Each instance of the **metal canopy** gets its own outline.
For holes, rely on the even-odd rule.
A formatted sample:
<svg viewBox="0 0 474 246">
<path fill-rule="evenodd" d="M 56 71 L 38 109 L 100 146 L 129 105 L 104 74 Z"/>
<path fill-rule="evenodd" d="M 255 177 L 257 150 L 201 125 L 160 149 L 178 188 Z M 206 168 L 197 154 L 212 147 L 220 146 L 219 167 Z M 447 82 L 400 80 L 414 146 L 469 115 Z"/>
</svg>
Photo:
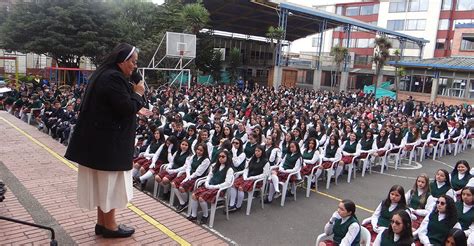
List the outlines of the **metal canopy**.
<svg viewBox="0 0 474 246">
<path fill-rule="evenodd" d="M 410 68 L 421 68 L 443 70 L 448 70 L 465 71 L 474 72 L 474 57 L 444 57 L 442 58 L 421 59 L 417 60 L 402 60 L 397 62 L 393 61 L 388 62 L 391 66 Z"/>
<path fill-rule="evenodd" d="M 370 31 L 381 33 L 417 43 L 426 43 L 429 41 L 393 31 L 350 18 L 319 10 L 290 3 L 281 3 L 278 5 L 267 0 L 203 0 L 204 5 L 210 14 L 210 27 L 215 30 L 265 37 L 269 26 L 279 27 L 279 13 L 285 9 L 289 11 L 286 26 L 286 40 L 293 41 L 326 30 L 335 28 L 339 26 L 345 26 L 349 25 L 366 29 Z M 185 0 L 185 2 L 196 2 L 196 0 Z"/>
</svg>

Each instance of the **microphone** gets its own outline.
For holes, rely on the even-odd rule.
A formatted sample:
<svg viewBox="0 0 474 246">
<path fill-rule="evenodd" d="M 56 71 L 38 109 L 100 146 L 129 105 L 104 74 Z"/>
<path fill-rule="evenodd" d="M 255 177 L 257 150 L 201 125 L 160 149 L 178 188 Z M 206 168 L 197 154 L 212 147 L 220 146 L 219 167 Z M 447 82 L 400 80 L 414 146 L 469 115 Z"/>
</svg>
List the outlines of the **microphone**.
<svg viewBox="0 0 474 246">
<path fill-rule="evenodd" d="M 137 69 L 135 69 L 132 73 L 130 77 L 131 82 L 135 83 L 133 84 L 138 84 L 142 79 L 143 81 L 143 78 L 140 73 L 139 73 Z"/>
</svg>

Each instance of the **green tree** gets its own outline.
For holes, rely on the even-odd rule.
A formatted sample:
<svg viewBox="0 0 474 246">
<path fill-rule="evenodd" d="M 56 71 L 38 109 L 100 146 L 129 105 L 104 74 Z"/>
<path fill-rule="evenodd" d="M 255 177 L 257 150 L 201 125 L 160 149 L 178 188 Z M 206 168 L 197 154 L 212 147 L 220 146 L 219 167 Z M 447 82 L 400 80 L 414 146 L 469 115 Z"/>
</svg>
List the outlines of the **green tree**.
<svg viewBox="0 0 474 246">
<path fill-rule="evenodd" d="M 197 3 L 187 4 L 183 7 L 181 11 L 180 16 L 185 27 L 185 31 L 196 35 L 202 29 L 208 24 L 209 20 L 209 13 L 205 7 L 203 6 L 202 1 L 198 1 Z"/>
<path fill-rule="evenodd" d="M 376 80 L 374 86 L 374 95 L 376 98 L 376 94 L 377 88 L 380 82 L 378 77 L 381 77 L 382 70 L 386 62 L 390 55 L 390 49 L 392 48 L 392 44 L 391 43 L 386 37 L 382 36 L 375 39 L 375 54 L 373 60 L 375 64 L 376 68 L 376 72 L 375 74 Z"/>
<path fill-rule="evenodd" d="M 341 64 L 343 63 L 345 59 L 348 55 L 349 54 L 349 50 L 345 47 L 339 46 L 340 45 L 332 47 L 332 48 L 330 52 L 330 55 L 334 57 L 334 60 L 333 60 L 336 65 L 336 69 L 335 80 L 334 78 L 332 85 L 331 83 L 331 87 L 336 86 L 338 83 L 338 76 L 340 72 L 341 68 Z"/>
<path fill-rule="evenodd" d="M 229 64 L 228 62 L 229 72 L 231 77 L 231 81 L 234 82 L 237 80 L 238 76 L 238 69 L 242 64 L 242 58 L 240 49 L 234 47 L 234 48 L 231 49 L 229 53 Z"/>
<path fill-rule="evenodd" d="M 267 40 L 270 44 L 270 49 L 271 49 L 273 53 L 272 66 L 275 64 L 276 58 L 276 48 L 280 46 L 279 45 L 283 38 L 284 32 L 283 28 L 270 26 L 268 29 L 266 34 L 265 35 L 267 39 Z"/>
<path fill-rule="evenodd" d="M 0 36 L 2 48 L 26 53 L 30 52 L 38 54 L 45 54 L 53 58 L 58 62 L 59 66 L 70 67 L 78 67 L 81 56 L 90 57 L 95 62 L 114 46 L 118 41 L 119 34 L 113 22 L 113 17 L 110 12 L 105 3 L 68 0 L 62 1 L 40 1 L 39 3 L 19 4 L 15 6 L 2 26 L 1 32 L 5 34 Z"/>
<path fill-rule="evenodd" d="M 213 50 L 212 55 L 211 63 L 209 65 L 211 74 L 214 79 L 214 81 L 220 81 L 221 79 L 221 73 L 223 65 L 222 58 L 222 53 L 218 50 Z"/>
</svg>

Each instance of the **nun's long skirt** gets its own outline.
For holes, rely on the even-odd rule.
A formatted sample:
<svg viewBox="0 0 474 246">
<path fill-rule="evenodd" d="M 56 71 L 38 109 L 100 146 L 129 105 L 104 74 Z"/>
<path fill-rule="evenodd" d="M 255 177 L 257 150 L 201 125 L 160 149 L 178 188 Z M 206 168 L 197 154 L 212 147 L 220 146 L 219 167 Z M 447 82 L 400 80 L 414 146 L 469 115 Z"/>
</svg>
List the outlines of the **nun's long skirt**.
<svg viewBox="0 0 474 246">
<path fill-rule="evenodd" d="M 78 181 L 77 196 L 80 209 L 81 207 L 89 210 L 93 210 L 98 206 L 105 213 L 109 212 L 113 209 L 126 208 L 128 203 L 133 199 L 133 188 L 132 171 L 104 171 L 93 169 L 80 165 L 77 166 L 79 167 L 78 174 Z"/>
</svg>

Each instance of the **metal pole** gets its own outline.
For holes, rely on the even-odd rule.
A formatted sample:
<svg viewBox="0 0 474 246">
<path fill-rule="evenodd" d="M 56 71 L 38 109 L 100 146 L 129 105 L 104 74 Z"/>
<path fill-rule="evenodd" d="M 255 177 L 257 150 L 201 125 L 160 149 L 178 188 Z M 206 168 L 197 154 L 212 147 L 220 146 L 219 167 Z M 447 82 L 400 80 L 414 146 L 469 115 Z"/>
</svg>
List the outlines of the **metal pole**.
<svg viewBox="0 0 474 246">
<path fill-rule="evenodd" d="M 323 33 L 327 27 L 327 21 L 325 18 L 321 24 L 320 23 L 319 29 L 320 35 L 319 39 L 318 56 L 317 68 L 318 70 L 321 69 L 321 56 L 323 47 L 324 37 Z"/>
<path fill-rule="evenodd" d="M 350 48 L 351 34 L 351 27 L 353 27 L 349 24 L 345 27 L 346 37 L 347 37 L 346 48 L 348 49 Z M 344 62 L 344 70 L 342 71 L 347 72 L 348 70 L 348 58 L 350 57 L 349 54 L 345 57 Z"/>
<path fill-rule="evenodd" d="M 422 42 L 419 42 L 418 45 L 420 49 L 419 54 L 419 59 L 422 59 L 423 55 L 423 51 L 424 45 Z"/>
</svg>

